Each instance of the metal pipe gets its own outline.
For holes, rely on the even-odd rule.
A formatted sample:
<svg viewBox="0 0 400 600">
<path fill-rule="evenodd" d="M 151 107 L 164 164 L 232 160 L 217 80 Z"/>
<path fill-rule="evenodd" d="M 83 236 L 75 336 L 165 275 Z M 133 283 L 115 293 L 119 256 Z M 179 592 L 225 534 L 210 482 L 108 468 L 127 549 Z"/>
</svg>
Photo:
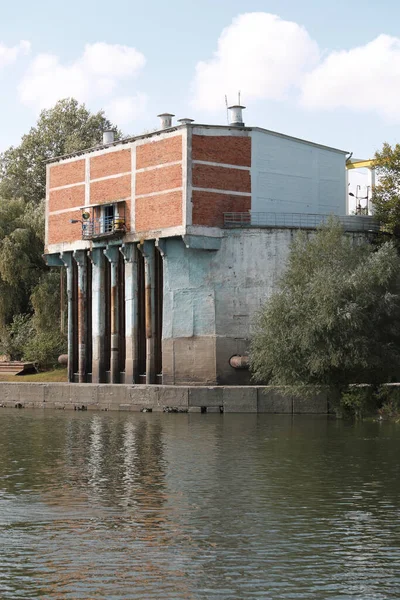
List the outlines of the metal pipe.
<svg viewBox="0 0 400 600">
<path fill-rule="evenodd" d="M 247 356 L 234 355 L 229 359 L 229 363 L 232 368 L 237 369 L 249 369 L 249 357 Z"/>
</svg>

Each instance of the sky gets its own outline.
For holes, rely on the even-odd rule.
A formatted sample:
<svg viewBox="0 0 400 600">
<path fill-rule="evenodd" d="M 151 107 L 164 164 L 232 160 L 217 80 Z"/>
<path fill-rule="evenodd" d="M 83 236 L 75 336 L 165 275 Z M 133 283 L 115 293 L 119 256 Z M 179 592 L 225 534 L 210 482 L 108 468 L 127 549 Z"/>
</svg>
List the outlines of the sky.
<svg viewBox="0 0 400 600">
<path fill-rule="evenodd" d="M 101 109 L 128 135 L 135 135 L 157 127 L 159 112 L 172 112 L 177 118 L 190 117 L 201 123 L 226 124 L 225 95 L 230 103 L 235 103 L 240 89 L 246 125 L 261 127 L 352 152 L 355 157 L 368 158 L 387 141 L 392 144 L 400 141 L 400 3 L 394 0 L 356 2 L 316 0 L 151 0 L 138 2 L 134 0 L 69 0 L 65 2 L 20 0 L 0 4 L 0 105 L 3 118 L 0 136 L 0 151 L 18 143 L 22 135 L 34 125 L 41 109 L 50 108 L 59 98 L 75 97 L 93 111 Z"/>
</svg>

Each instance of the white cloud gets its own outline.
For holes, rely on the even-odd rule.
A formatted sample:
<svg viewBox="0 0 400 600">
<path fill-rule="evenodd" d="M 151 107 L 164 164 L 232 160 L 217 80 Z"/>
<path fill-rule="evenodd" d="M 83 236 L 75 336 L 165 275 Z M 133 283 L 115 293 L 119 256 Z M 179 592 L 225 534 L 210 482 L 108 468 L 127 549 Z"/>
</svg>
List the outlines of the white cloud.
<svg viewBox="0 0 400 600">
<path fill-rule="evenodd" d="M 390 122 L 400 122 L 400 104 L 399 100 L 400 80 L 400 39 L 386 35 L 381 35 L 365 45 L 348 50 L 337 51 L 330 53 L 320 65 L 305 77 L 302 88 L 301 104 L 312 109 L 332 109 L 342 107 L 360 111 L 374 111 Z"/>
<path fill-rule="evenodd" d="M 11 64 L 15 62 L 20 55 L 25 55 L 29 54 L 31 46 L 29 41 L 21 40 L 17 45 L 10 47 L 5 46 L 4 44 L 0 43 L 0 68 L 4 67 Z"/>
<path fill-rule="evenodd" d="M 199 109 L 214 110 L 223 107 L 225 93 L 229 102 L 236 102 L 238 90 L 242 90 L 244 101 L 266 99 L 278 100 L 286 97 L 291 87 L 300 85 L 305 70 L 309 70 L 318 62 L 319 56 L 318 46 L 303 27 L 293 22 L 283 20 L 272 14 L 260 12 L 242 14 L 233 20 L 232 24 L 223 30 L 219 38 L 217 50 L 211 60 L 198 62 L 194 79 L 192 105 Z"/>
<path fill-rule="evenodd" d="M 260 12 L 239 15 L 221 33 L 214 56 L 208 60 L 198 62 L 192 86 L 192 104 L 195 108 L 212 111 L 223 108 L 225 93 L 229 102 L 236 102 L 239 89 L 245 103 L 260 100 L 282 100 L 290 96 L 302 106 L 309 109 L 327 110 L 339 108 L 375 113 L 389 122 L 400 123 L 400 38 L 383 34 L 363 45 L 346 50 L 327 52 L 323 54 L 304 28 L 296 23 L 283 20 L 272 14 Z"/>
<path fill-rule="evenodd" d="M 129 124 L 143 115 L 145 112 L 147 104 L 147 96 L 140 92 L 133 96 L 123 96 L 114 98 L 106 107 L 105 111 L 110 120 L 117 123 L 122 126 Z"/>
<path fill-rule="evenodd" d="M 66 65 L 61 63 L 59 57 L 51 54 L 40 54 L 32 62 L 28 70 L 19 85 L 19 96 L 22 103 L 35 109 L 41 109 L 53 106 L 57 100 L 67 97 L 73 97 L 82 102 L 89 102 L 97 99 L 111 96 L 119 84 L 135 77 L 145 65 L 145 56 L 132 47 L 102 43 L 86 44 L 83 54 L 75 61 Z"/>
</svg>

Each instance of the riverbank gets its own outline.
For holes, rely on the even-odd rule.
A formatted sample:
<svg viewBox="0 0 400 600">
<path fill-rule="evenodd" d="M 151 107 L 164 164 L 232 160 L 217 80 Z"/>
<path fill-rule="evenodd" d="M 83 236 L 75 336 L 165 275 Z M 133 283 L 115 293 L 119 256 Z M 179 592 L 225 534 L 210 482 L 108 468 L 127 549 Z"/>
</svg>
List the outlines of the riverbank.
<svg viewBox="0 0 400 600">
<path fill-rule="evenodd" d="M 66 383 L 68 380 L 68 376 L 67 369 L 62 368 L 58 368 L 53 370 L 27 374 L 18 375 L 12 374 L 8 374 L 0 373 L 0 382 L 14 382 L 18 383 L 33 382 L 62 382 Z"/>
<path fill-rule="evenodd" d="M 159 412 L 207 412 L 293 414 L 328 414 L 329 408 L 328 393 L 322 393 L 309 398 L 300 399 L 289 396 L 282 396 L 274 389 L 261 386 L 218 386 L 214 387 L 198 386 L 136 385 L 112 384 L 75 384 L 51 382 L 36 383 L 14 382 L 0 382 L 0 403 L 2 407 L 32 408 L 70 410 L 128 411 Z"/>
</svg>

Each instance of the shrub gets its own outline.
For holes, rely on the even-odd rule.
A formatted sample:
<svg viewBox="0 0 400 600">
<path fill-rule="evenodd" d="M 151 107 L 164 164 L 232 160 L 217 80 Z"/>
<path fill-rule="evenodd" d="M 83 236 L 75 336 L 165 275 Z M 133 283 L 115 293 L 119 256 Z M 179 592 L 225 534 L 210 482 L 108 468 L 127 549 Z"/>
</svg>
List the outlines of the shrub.
<svg viewBox="0 0 400 600">
<path fill-rule="evenodd" d="M 400 386 L 385 385 L 381 387 L 379 391 L 378 397 L 381 405 L 378 411 L 379 415 L 383 418 L 394 418 L 400 416 Z"/>
<path fill-rule="evenodd" d="M 41 331 L 34 334 L 27 342 L 24 346 L 24 360 L 37 362 L 40 369 L 48 369 L 57 366 L 58 356 L 66 352 L 67 346 L 66 336 L 57 330 L 53 330 L 45 332 Z"/>
<path fill-rule="evenodd" d="M 9 356 L 11 360 L 20 360 L 23 358 L 25 345 L 30 342 L 35 333 L 31 315 L 16 314 L 11 324 L 3 328 L 3 329 L 0 335 L 0 352 Z"/>
<path fill-rule="evenodd" d="M 344 417 L 350 418 L 361 419 L 367 415 L 375 413 L 380 404 L 380 400 L 374 387 L 370 386 L 351 386 L 341 395 L 339 409 Z"/>
</svg>

